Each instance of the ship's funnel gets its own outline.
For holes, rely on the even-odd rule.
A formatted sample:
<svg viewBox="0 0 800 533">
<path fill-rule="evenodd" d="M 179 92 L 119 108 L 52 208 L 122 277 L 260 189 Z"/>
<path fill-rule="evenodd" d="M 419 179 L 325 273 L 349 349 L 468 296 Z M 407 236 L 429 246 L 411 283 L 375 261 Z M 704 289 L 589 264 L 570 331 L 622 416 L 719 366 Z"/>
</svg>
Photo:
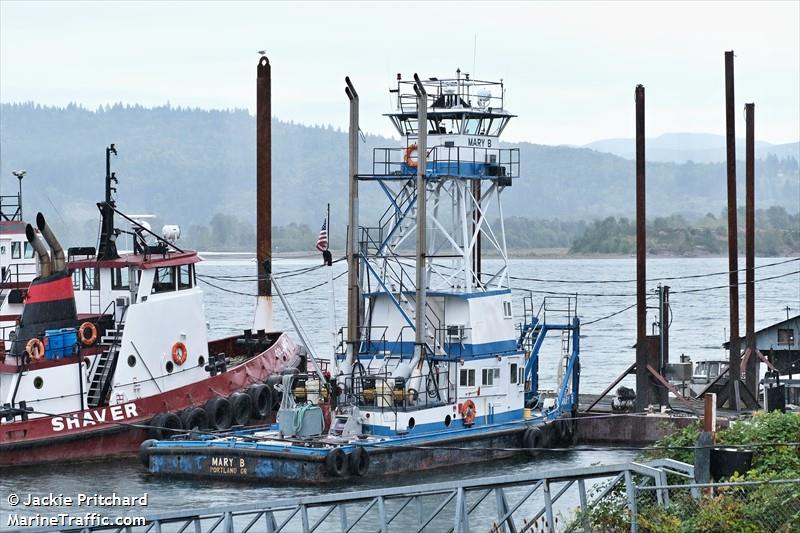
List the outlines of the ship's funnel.
<svg viewBox="0 0 800 533">
<path fill-rule="evenodd" d="M 52 267 L 54 272 L 60 272 L 66 268 L 66 261 L 64 252 L 62 247 L 49 227 L 41 211 L 36 217 L 37 227 L 52 250 Z"/>
<path fill-rule="evenodd" d="M 52 266 L 51 259 L 46 246 L 41 236 L 37 234 L 33 227 L 29 224 L 26 225 L 26 236 L 28 241 L 33 247 L 38 257 L 39 268 L 41 277 L 48 277 L 52 272 Z"/>
</svg>

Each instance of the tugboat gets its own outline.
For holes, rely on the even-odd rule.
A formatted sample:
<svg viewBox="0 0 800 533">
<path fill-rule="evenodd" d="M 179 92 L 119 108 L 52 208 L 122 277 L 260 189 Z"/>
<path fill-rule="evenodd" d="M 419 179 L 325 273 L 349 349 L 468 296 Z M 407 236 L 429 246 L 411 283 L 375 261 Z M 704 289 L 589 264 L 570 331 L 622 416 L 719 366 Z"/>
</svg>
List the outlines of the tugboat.
<svg viewBox="0 0 800 533">
<path fill-rule="evenodd" d="M 98 247 L 70 248 L 66 254 L 41 212 L 36 217 L 37 227 L 25 225 L 26 250 L 33 250 L 38 264 L 36 277 L 28 285 L 17 287 L 25 293 L 21 311 L 0 336 L 0 467 L 66 461 L 101 459 L 136 454 L 140 443 L 147 438 L 166 438 L 179 431 L 214 429 L 218 430 L 274 420 L 273 386 L 265 382 L 272 376 L 298 368 L 304 358 L 299 348 L 286 333 L 247 330 L 241 335 L 208 341 L 202 290 L 197 287 L 195 265 L 202 260 L 197 252 L 182 250 L 175 243 L 179 228 L 165 225 L 162 237 L 116 208 L 116 178 L 109 158 L 117 153 L 113 144 L 106 149 L 105 199 L 98 204 L 102 218 Z M 118 253 L 117 238 L 125 233 L 132 239 L 133 253 Z M 120 229 L 115 223 L 115 214 L 130 223 L 130 230 Z"/>
<path fill-rule="evenodd" d="M 505 458 L 526 450 L 534 456 L 544 448 L 572 444 L 579 385 L 579 325 L 575 298 L 546 299 L 536 311 L 531 297 L 525 297 L 521 323 L 516 328 L 500 195 L 519 178 L 519 150 L 500 146 L 499 137 L 513 116 L 505 109 L 503 82 L 473 80 L 457 71 L 456 78 L 396 79 L 396 109 L 387 115 L 405 142 L 400 147 L 374 149 L 371 173 L 358 173 L 358 94 L 348 78 L 346 92 L 350 100 L 350 196 L 348 250 L 348 324 L 337 354 L 332 355 L 333 375 L 328 388 L 316 374 L 283 377 L 278 424 L 270 428 L 190 439 L 149 440 L 142 444 L 140 458 L 151 473 L 170 476 L 188 476 L 307 483 L 408 472 Z M 556 390 L 542 391 L 538 380 L 539 357 L 544 339 L 550 331 L 560 334 Z M 358 185 L 375 184 L 385 195 L 387 208 L 372 224 L 359 226 Z M 322 414 L 327 403 L 335 404 L 332 428 L 325 434 Z"/>
</svg>

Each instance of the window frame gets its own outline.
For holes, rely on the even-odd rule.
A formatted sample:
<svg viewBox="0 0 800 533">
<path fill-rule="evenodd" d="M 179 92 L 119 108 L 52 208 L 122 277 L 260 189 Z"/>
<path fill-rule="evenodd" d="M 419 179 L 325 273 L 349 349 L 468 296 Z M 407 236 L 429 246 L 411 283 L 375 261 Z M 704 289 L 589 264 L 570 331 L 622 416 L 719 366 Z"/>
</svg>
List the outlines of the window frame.
<svg viewBox="0 0 800 533">
<path fill-rule="evenodd" d="M 176 290 L 177 284 L 175 266 L 170 266 L 166 267 L 156 267 L 153 278 L 153 282 L 151 290 L 151 294 L 157 294 L 177 291 Z M 169 287 L 166 281 L 162 282 L 159 273 L 163 271 L 167 271 L 170 273 L 171 281 L 171 288 L 167 288 Z"/>
<path fill-rule="evenodd" d="M 71 273 L 73 290 L 76 291 L 80 291 L 82 288 L 82 269 L 78 268 L 74 268 Z"/>
<path fill-rule="evenodd" d="M 81 269 L 81 282 L 83 290 L 100 290 L 100 282 L 99 269 L 96 267 L 88 267 Z M 91 286 L 87 283 L 88 278 L 87 272 L 93 272 L 93 282 Z"/>
<path fill-rule="evenodd" d="M 510 372 L 509 379 L 510 384 L 517 384 L 518 372 L 519 364 L 517 363 L 511 363 L 510 366 Z"/>
<path fill-rule="evenodd" d="M 475 387 L 475 368 L 461 368 L 459 376 L 459 386 L 464 387 Z"/>
<path fill-rule="evenodd" d="M 124 267 L 115 268 L 111 269 L 111 278 L 112 290 L 130 290 L 130 272 L 129 267 Z M 123 269 L 126 273 L 126 284 L 122 285 L 122 276 L 121 276 Z"/>
<path fill-rule="evenodd" d="M 791 328 L 777 328 L 776 337 L 778 345 L 785 345 L 789 346 L 794 345 L 795 341 L 794 330 Z"/>
<path fill-rule="evenodd" d="M 22 259 L 22 241 L 11 241 L 11 259 Z"/>
<path fill-rule="evenodd" d="M 177 290 L 185 290 L 193 288 L 194 285 L 193 266 L 192 264 L 188 264 L 184 265 L 178 265 L 176 268 L 177 274 L 176 278 L 177 286 Z M 186 273 L 187 279 L 187 283 L 185 284 L 182 283 L 182 273 Z"/>
</svg>

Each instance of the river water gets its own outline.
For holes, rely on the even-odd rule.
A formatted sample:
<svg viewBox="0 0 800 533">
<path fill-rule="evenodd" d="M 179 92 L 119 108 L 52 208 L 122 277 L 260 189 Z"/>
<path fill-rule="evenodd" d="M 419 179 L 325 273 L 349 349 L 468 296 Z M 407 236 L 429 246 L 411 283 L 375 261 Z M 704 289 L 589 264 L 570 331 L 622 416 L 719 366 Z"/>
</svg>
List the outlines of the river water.
<svg viewBox="0 0 800 533">
<path fill-rule="evenodd" d="M 635 261 L 631 258 L 609 259 L 513 259 L 510 265 L 512 277 L 570 281 L 561 283 L 514 279 L 515 315 L 521 314 L 523 296 L 528 290 L 578 294 L 578 315 L 584 325 L 581 330 L 581 392 L 599 392 L 634 360 L 635 308 L 595 323 L 589 323 L 635 304 L 635 283 L 615 281 L 635 279 Z M 262 501 L 271 499 L 323 493 L 333 489 L 325 487 L 260 486 L 201 481 L 156 479 L 146 474 L 138 462 L 117 460 L 101 463 L 8 469 L 0 479 L 0 529 L 6 529 L 9 510 L 6 494 L 39 494 L 116 493 L 123 496 L 149 495 L 148 512 Z M 726 357 L 721 347 L 728 327 L 727 275 L 663 281 L 671 287 L 672 319 L 670 333 L 671 360 L 676 361 L 682 352 L 696 359 Z M 204 285 L 206 309 L 211 337 L 223 336 L 250 327 L 254 305 L 255 282 L 248 279 L 257 269 L 253 260 L 206 260 L 196 269 L 201 279 L 228 290 Z M 569 452 L 549 454 L 534 461 L 522 459 L 378 480 L 366 480 L 345 490 L 448 480 L 533 471 L 557 471 L 573 467 L 629 461 L 637 453 L 628 451 L 579 447 Z M 793 316 L 800 308 L 800 274 L 757 282 L 757 329 L 786 318 L 788 305 Z M 288 296 L 319 354 L 331 353 L 328 323 L 328 290 L 324 287 Z M 727 258 L 658 258 L 648 260 L 648 288 L 655 289 L 660 279 L 727 271 Z M 329 278 L 325 267 L 279 281 L 282 289 L 289 294 L 324 282 Z M 545 342 L 540 369 L 543 387 L 554 384 L 556 359 L 561 346 L 557 338 Z M 773 266 L 763 266 L 783 260 L 779 258 L 758 258 L 756 280 L 798 271 L 799 261 Z M 319 264 L 318 258 L 276 259 L 274 269 L 279 274 Z M 346 277 L 339 277 L 335 283 L 337 325 L 345 324 L 346 302 Z M 291 325 L 276 299 L 275 329 L 291 329 Z M 343 261 L 333 265 L 334 277 L 344 272 Z M 70 510 L 57 508 L 40 511 L 45 515 Z M 532 292 L 537 307 L 544 293 Z M 741 286 L 741 313 L 744 317 L 744 290 Z M 648 315 L 650 324 L 657 318 L 655 308 Z M 685 292 L 723 285 L 718 289 Z"/>
</svg>

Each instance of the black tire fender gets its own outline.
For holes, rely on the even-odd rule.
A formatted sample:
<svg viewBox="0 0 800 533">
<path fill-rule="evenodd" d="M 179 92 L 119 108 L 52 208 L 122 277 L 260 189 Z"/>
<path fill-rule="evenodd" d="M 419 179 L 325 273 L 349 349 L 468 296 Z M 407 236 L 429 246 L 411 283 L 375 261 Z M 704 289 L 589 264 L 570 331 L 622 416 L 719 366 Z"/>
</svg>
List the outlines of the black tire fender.
<svg viewBox="0 0 800 533">
<path fill-rule="evenodd" d="M 226 398 L 216 397 L 208 401 L 204 407 L 208 415 L 210 427 L 217 430 L 226 430 L 231 427 L 233 420 L 233 410 L 230 402 Z"/>
<path fill-rule="evenodd" d="M 542 430 L 537 427 L 532 428 L 528 428 L 525 432 L 523 439 L 524 446 L 531 457 L 537 457 L 540 453 L 542 448 L 544 448 L 544 438 Z"/>
<path fill-rule="evenodd" d="M 253 419 L 263 419 L 268 417 L 272 412 L 272 397 L 270 388 L 266 385 L 262 384 L 253 384 L 246 390 L 251 399 L 253 408 Z"/>
<path fill-rule="evenodd" d="M 189 430 L 199 429 L 201 430 L 209 428 L 209 417 L 207 412 L 201 407 L 190 407 L 183 411 L 180 418 L 184 429 Z"/>
<path fill-rule="evenodd" d="M 232 406 L 233 418 L 234 423 L 241 426 L 246 425 L 250 420 L 253 414 L 253 403 L 251 398 L 247 393 L 238 392 L 231 395 L 228 399 Z"/>
<path fill-rule="evenodd" d="M 340 448 L 332 448 L 329 452 L 326 457 L 325 461 L 328 472 L 333 476 L 338 477 L 342 477 L 347 473 L 348 465 L 348 458 L 344 451 Z"/>
<path fill-rule="evenodd" d="M 151 420 L 148 432 L 149 437 L 156 440 L 167 440 L 184 429 L 180 417 L 173 413 L 161 413 Z"/>
<path fill-rule="evenodd" d="M 367 450 L 360 446 L 356 446 L 353 451 L 348 457 L 348 469 L 351 474 L 359 476 L 365 476 L 369 469 L 370 459 Z"/>
</svg>

